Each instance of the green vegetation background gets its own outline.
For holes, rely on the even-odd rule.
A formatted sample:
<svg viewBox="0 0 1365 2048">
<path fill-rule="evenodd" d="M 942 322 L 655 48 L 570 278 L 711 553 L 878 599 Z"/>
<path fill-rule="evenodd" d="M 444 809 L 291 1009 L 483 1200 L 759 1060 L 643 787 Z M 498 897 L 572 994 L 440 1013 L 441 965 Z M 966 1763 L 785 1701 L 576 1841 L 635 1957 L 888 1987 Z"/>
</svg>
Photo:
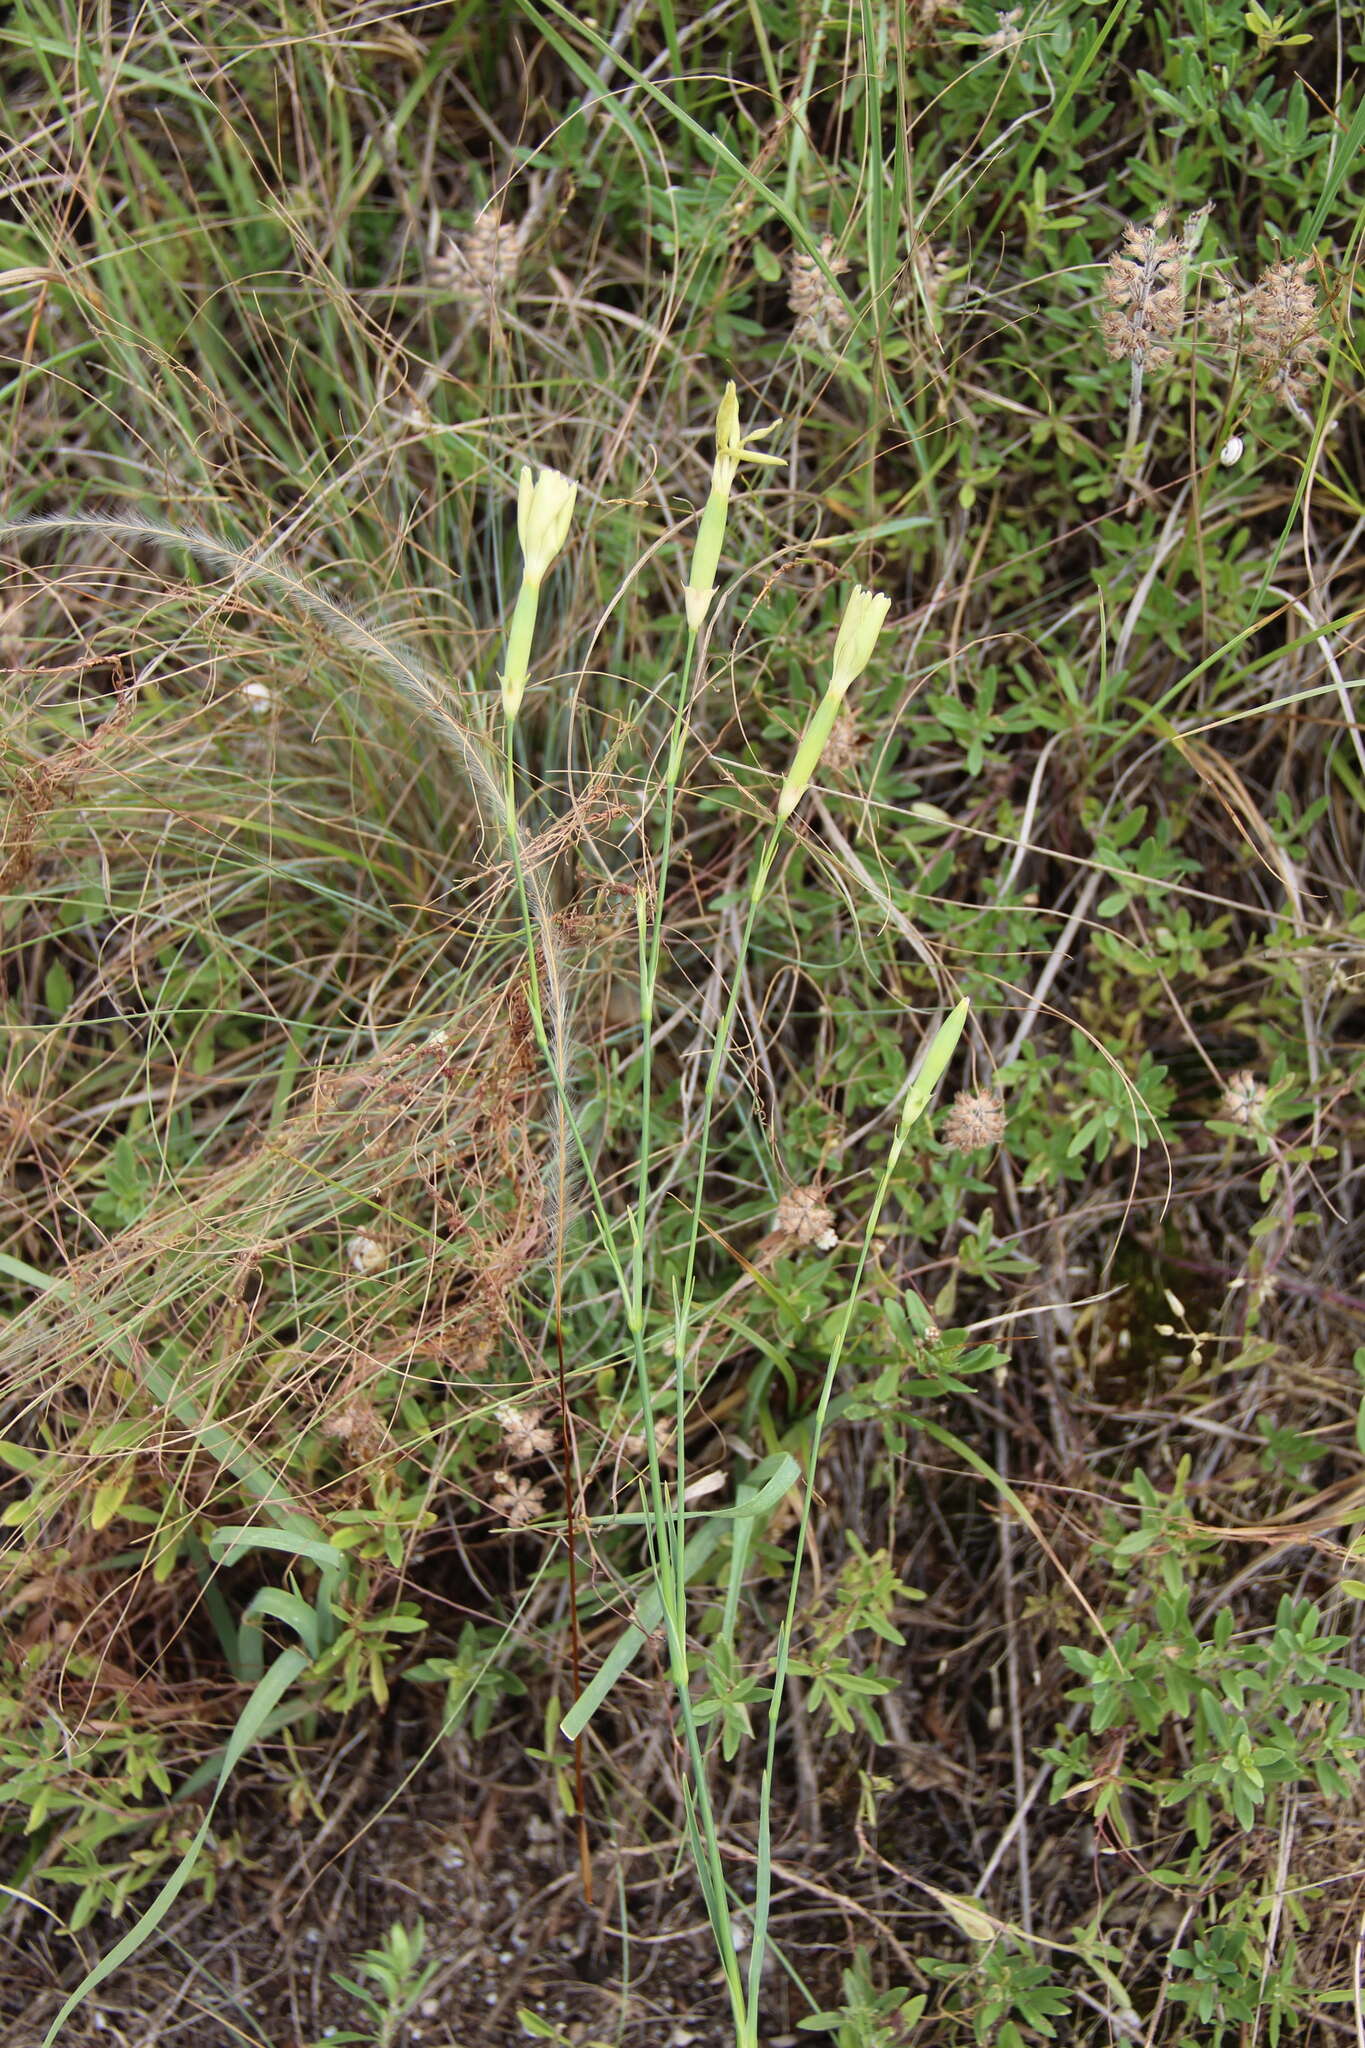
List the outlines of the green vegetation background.
<svg viewBox="0 0 1365 2048">
<path fill-rule="evenodd" d="M 650 1643 L 592 1713 L 581 1745 L 588 1843 L 614 1916 L 596 1968 L 619 1992 L 603 2040 L 660 2040 L 667 2012 L 628 1961 L 665 1924 L 657 1880 L 683 1858 L 695 2039 L 779 2039 L 806 2022 L 847 2048 L 922 2042 L 1336 2040 L 1355 2024 L 1359 1611 L 1365 1255 L 1357 1189 L 1365 1084 L 1359 341 L 1363 10 L 1051 0 L 1011 10 L 910 0 L 643 0 L 586 20 L 561 4 L 125 6 L 21 0 L 0 24 L 0 435 L 4 474 L 0 1466 L 0 1937 L 13 1965 L 0 2013 L 39 2038 L 90 1965 L 160 1938 L 139 1914 L 198 1911 L 286 1817 L 311 1827 L 340 1745 L 386 1729 L 408 1786 L 454 1744 L 565 1812 L 576 1804 L 557 1337 L 563 1336 L 586 1684 L 651 1594 L 646 1417 L 619 1285 L 643 1150 L 648 1182 L 643 1345 L 663 1399 L 697 1200 L 696 1295 L 685 1335 L 689 1692 L 717 1802 L 722 1916 L 754 1913 L 753 1856 L 773 1886 L 773 1962 L 739 2017 L 714 1971 L 670 1674 Z M 592 1177 L 546 1183 L 553 1098 L 532 1027 L 513 867 L 467 765 L 498 733 L 498 669 L 517 576 L 516 479 L 523 463 L 578 481 L 574 531 L 547 583 L 516 759 L 523 847 L 549 898 L 571 998 L 572 1091 Z M 661 797 L 685 640 L 682 591 L 726 380 L 783 468 L 743 471 L 686 707 L 672 858 L 660 893 Z M 754 862 L 853 583 L 886 591 L 892 612 L 739 947 Z M 421 1900 L 339 1936 L 354 2038 L 396 2041 L 451 1973 Z M 866 1240 L 907 1075 L 934 1022 L 963 995 L 971 1016 L 936 1116 L 916 1126 Z M 773 1792 L 774 1864 L 762 1852 L 763 1715 L 792 1573 L 801 1574 Z M 795 1485 L 742 1509 L 748 1476 L 805 1468 L 831 1343 L 846 1328 L 802 1552 Z M 281 2048 L 286 2024 L 218 1984 L 212 2025 Z M 636 903 L 661 933 L 660 980 L 642 1025 Z M 717 1090 L 703 1076 L 729 995 L 736 1021 Z M 489 2042 L 569 2025 L 528 2006 Z M 330 2024 L 317 1973 L 296 2025 Z"/>
</svg>

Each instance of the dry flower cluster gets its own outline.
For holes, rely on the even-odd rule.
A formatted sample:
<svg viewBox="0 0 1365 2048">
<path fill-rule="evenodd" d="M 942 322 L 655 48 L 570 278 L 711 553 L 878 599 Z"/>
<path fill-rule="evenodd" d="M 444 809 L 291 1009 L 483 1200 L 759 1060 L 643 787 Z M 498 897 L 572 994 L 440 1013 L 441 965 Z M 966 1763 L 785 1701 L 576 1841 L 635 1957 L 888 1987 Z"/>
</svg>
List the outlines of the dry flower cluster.
<svg viewBox="0 0 1365 2048">
<path fill-rule="evenodd" d="M 467 231 L 446 236 L 440 251 L 429 260 L 428 273 L 432 285 L 465 297 L 496 298 L 514 283 L 527 243 L 527 221 L 516 223 L 504 222 L 493 212 L 480 213 Z"/>
<path fill-rule="evenodd" d="M 850 327 L 850 316 L 843 297 L 832 287 L 828 277 L 841 277 L 851 268 L 848 259 L 837 252 L 833 236 L 825 235 L 820 244 L 820 259 L 795 249 L 789 252 L 787 263 L 789 309 L 795 318 L 794 338 L 809 341 L 826 348 Z M 921 306 L 933 320 L 947 298 L 953 275 L 953 254 L 919 233 L 912 235 L 903 274 L 903 285 L 894 310 L 902 313 L 913 305 Z"/>
<path fill-rule="evenodd" d="M 1149 226 L 1126 225 L 1121 246 L 1106 264 L 1098 321 L 1110 356 L 1132 364 L 1135 394 L 1146 370 L 1170 363 L 1185 311 L 1189 262 L 1199 242 L 1209 210 L 1205 206 L 1189 217 L 1180 236 L 1166 233 L 1171 216 L 1163 209 Z M 1203 334 L 1221 352 L 1250 368 L 1270 393 L 1305 422 L 1304 400 L 1322 370 L 1319 305 L 1308 258 L 1272 264 L 1252 288 L 1217 301 L 1203 316 Z"/>
<path fill-rule="evenodd" d="M 1021 6 L 1006 10 L 997 10 L 995 31 L 982 39 L 982 51 L 989 55 L 1008 55 L 1020 46 L 1024 37 L 1023 17 L 1024 11 Z"/>
<path fill-rule="evenodd" d="M 791 1189 L 780 1198 L 769 1230 L 756 1247 L 753 1259 L 759 1270 L 770 1268 L 777 1259 L 803 1249 L 825 1252 L 834 1249 L 838 1241 L 833 1212 L 826 1202 L 819 1182 Z"/>
<path fill-rule="evenodd" d="M 1231 1075 L 1225 1085 L 1221 1103 L 1222 1116 L 1228 1121 L 1250 1130 L 1261 1126 L 1269 1090 L 1251 1070 L 1243 1070 Z"/>
<path fill-rule="evenodd" d="M 820 243 L 820 260 L 797 250 L 791 251 L 788 263 L 789 307 L 795 318 L 794 338 L 813 340 L 824 347 L 849 327 L 849 316 L 842 297 L 829 283 L 826 271 L 834 278 L 846 273 L 850 267 L 847 259 L 836 252 L 833 237 L 826 235 Z"/>
<path fill-rule="evenodd" d="M 343 1444 L 357 1462 L 366 1461 L 380 1454 L 388 1444 L 388 1434 L 378 1411 L 373 1404 L 362 1392 L 352 1392 L 340 1406 L 324 1417 L 321 1425 L 323 1434 Z"/>
<path fill-rule="evenodd" d="M 1304 418 L 1304 402 L 1322 370 L 1320 355 L 1322 343 L 1316 288 L 1309 276 L 1309 259 L 1273 264 L 1250 290 L 1217 304 L 1208 323 L 1210 333 L 1253 369 L 1266 389 L 1300 418 Z"/>
<path fill-rule="evenodd" d="M 494 1512 L 499 1515 L 513 1528 L 523 1527 L 538 1518 L 544 1511 L 544 1495 L 541 1487 L 527 1478 L 512 1475 L 505 1470 L 499 1470 L 493 1474 L 494 1491 L 490 1503 Z"/>
<path fill-rule="evenodd" d="M 387 1248 L 381 1240 L 364 1231 L 356 1231 L 348 1241 L 346 1248 L 347 1263 L 360 1277 L 373 1277 L 383 1271 L 388 1261 Z"/>
<path fill-rule="evenodd" d="M 773 1220 L 773 1234 L 790 1239 L 794 1245 L 822 1250 L 833 1249 L 837 1242 L 833 1211 L 826 1203 L 817 1184 L 789 1190 L 779 1201 Z"/>
<path fill-rule="evenodd" d="M 1183 239 L 1162 235 L 1169 218 L 1163 211 L 1150 227 L 1125 226 L 1122 247 L 1109 259 L 1104 276 L 1105 305 L 1100 310 L 1099 321 L 1109 354 L 1116 360 L 1129 360 L 1141 368 L 1159 366 L 1172 358 L 1170 343 L 1180 326 L 1185 298 L 1185 247 Z"/>
<path fill-rule="evenodd" d="M 503 1403 L 494 1410 L 494 1418 L 500 1430 L 506 1455 L 515 1462 L 549 1454 L 555 1447 L 555 1434 L 546 1426 L 541 1411 L 535 1408 L 519 1409 L 509 1403 Z"/>
<path fill-rule="evenodd" d="M 1003 1136 L 1006 1126 L 1003 1102 L 999 1096 L 990 1091 L 958 1092 L 944 1121 L 942 1133 L 943 1141 L 948 1147 L 964 1154 L 996 1144 Z"/>
</svg>

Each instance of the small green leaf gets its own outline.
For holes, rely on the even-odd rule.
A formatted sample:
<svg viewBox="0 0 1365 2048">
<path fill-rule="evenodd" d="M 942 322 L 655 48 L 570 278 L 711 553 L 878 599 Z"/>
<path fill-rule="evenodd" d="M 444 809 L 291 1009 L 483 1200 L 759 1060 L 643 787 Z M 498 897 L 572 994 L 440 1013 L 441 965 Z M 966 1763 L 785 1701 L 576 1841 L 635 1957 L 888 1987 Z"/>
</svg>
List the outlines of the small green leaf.
<svg viewBox="0 0 1365 2048">
<path fill-rule="evenodd" d="M 44 979 L 44 1000 L 47 1008 L 56 1019 L 64 1019 L 74 1000 L 74 984 L 68 971 L 60 961 L 54 961 L 47 969 Z"/>
<path fill-rule="evenodd" d="M 102 1531 L 113 1520 L 129 1490 L 134 1475 L 131 1466 L 113 1480 L 102 1483 L 96 1490 L 91 1511 L 91 1528 L 96 1531 Z"/>
</svg>

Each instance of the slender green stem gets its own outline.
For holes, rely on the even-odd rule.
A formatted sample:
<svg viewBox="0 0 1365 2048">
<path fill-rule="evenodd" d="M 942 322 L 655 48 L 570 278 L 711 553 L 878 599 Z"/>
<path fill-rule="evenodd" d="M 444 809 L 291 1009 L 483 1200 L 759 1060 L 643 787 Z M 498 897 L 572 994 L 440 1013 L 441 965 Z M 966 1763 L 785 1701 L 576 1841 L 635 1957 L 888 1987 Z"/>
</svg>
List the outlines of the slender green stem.
<svg viewBox="0 0 1365 2048">
<path fill-rule="evenodd" d="M 771 1801 L 777 1739 L 805 1547 L 814 1495 L 814 1479 L 832 1394 L 852 1318 L 885 1200 L 904 1148 L 908 1126 L 898 1125 L 874 1196 L 856 1266 L 831 1348 L 813 1424 L 786 1610 L 779 1632 L 768 1711 L 768 1745 L 760 1789 L 755 1892 L 748 1998 L 752 2007 L 757 1994 L 766 1940 L 771 1878 Z"/>
<path fill-rule="evenodd" d="M 685 1464 L 683 1404 L 675 1407 L 675 1446 L 679 1469 L 674 1508 L 670 1511 L 662 1479 L 644 1315 L 645 1250 L 647 1245 L 651 1180 L 654 1004 L 661 958 L 676 812 L 676 797 L 687 733 L 687 715 L 696 648 L 696 633 L 689 632 L 664 767 L 660 846 L 651 899 L 642 886 L 636 893 L 641 1037 L 640 1134 L 628 1314 L 645 1441 L 656 1551 L 655 1572 L 663 1609 L 671 1670 L 695 1789 L 688 1813 L 710 1918 L 732 2002 L 738 2040 L 743 2040 L 749 2024 L 725 1896 L 725 1882 L 705 1761 L 692 1703 L 686 1627 L 686 1514 L 683 1499 Z"/>
<path fill-rule="evenodd" d="M 641 1393 L 654 1525 L 660 1548 L 656 1564 L 670 1664 L 694 1787 L 692 1815 L 709 1915 L 734 2009 L 737 2038 L 743 2040 L 746 2021 L 742 1981 L 726 1907 L 724 1876 L 700 1737 L 693 1709 L 687 1648 L 684 1572 L 680 1556 L 674 1568 L 673 1547 L 682 1543 L 682 1501 L 679 1493 L 677 1534 L 667 1508 L 659 1463 L 643 1322 L 642 1228 L 636 1219 L 630 1273 L 621 1264 L 610 1217 L 602 1199 L 574 1111 L 561 1056 L 547 1027 L 543 973 L 558 974 L 547 936 L 542 969 L 517 813 L 513 726 L 507 725 L 504 758 L 504 829 L 513 865 L 528 968 L 528 1001 L 536 1042 L 553 1085 L 560 1122 L 560 1173 L 565 1169 L 564 1146 L 572 1139 L 591 1191 L 601 1241 L 613 1265 L 632 1336 L 633 1360 Z M 681 754 L 679 728 L 685 717 L 686 683 L 684 679 L 666 773 L 675 788 Z M 642 946 L 642 963 L 652 961 L 657 972 L 660 944 L 657 932 L 651 947 Z M 572 1533 L 572 1472 L 567 1470 L 569 1528 Z M 671 836 L 673 807 L 666 799 L 665 818 Z M 570 1603 L 576 1618 L 575 1588 L 570 1587 Z M 561 1414 L 566 1413 L 566 1400 L 561 1386 Z M 561 998 L 555 991 L 556 1015 Z"/>
<path fill-rule="evenodd" d="M 910 1083 L 868 1216 L 856 1266 L 830 1350 L 813 1423 L 786 1610 L 779 1632 L 768 1711 L 768 1745 L 761 1786 L 756 1859 L 757 1872 L 749 1980 L 749 2007 L 755 2009 L 766 1942 L 771 1880 L 771 1801 L 777 1739 L 795 1621 L 801 1569 L 814 1497 L 814 1481 L 834 1387 L 880 1217 L 911 1128 L 927 1107 L 956 1046 L 965 1023 L 969 1003 L 964 999 L 941 1025 L 926 1047 Z"/>
<path fill-rule="evenodd" d="M 637 1182 L 636 1227 L 633 1251 L 633 1300 L 637 1314 L 642 1315 L 644 1251 L 648 1219 L 652 1125 L 652 1050 L 654 1006 L 662 948 L 664 915 L 669 881 L 677 790 L 687 726 L 687 710 L 697 635 L 689 633 L 665 763 L 660 853 L 653 888 L 654 910 L 652 922 L 646 917 L 647 902 L 637 898 L 640 941 L 641 1080 L 641 1133 Z"/>
</svg>

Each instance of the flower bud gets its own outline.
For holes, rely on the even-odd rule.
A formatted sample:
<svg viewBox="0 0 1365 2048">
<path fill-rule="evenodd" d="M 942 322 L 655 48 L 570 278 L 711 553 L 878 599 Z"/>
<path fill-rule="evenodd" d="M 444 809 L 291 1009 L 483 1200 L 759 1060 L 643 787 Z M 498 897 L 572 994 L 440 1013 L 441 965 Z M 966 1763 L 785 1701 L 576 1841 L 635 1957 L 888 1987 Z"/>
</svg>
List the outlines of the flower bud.
<svg viewBox="0 0 1365 2048">
<path fill-rule="evenodd" d="M 969 999 L 963 998 L 941 1023 L 926 1048 L 909 1085 L 898 1126 L 899 1135 L 903 1138 L 929 1105 L 934 1092 L 950 1061 L 964 1029 L 969 1009 Z"/>
<path fill-rule="evenodd" d="M 524 575 L 511 620 L 501 685 L 504 714 L 509 724 L 515 722 L 526 687 L 540 590 L 542 580 L 567 539 L 577 492 L 577 484 L 553 469 L 542 469 L 534 479 L 528 466 L 521 467 L 518 492 L 518 531 L 524 559 Z"/>
<path fill-rule="evenodd" d="M 684 595 L 688 628 L 693 635 L 701 629 L 713 598 L 728 516 L 728 501 L 740 463 L 745 462 L 781 467 L 784 460 L 758 450 L 749 444 L 772 432 L 779 421 L 751 431 L 747 439 L 741 432 L 737 389 L 732 380 L 726 386 L 716 414 L 716 453 L 713 464 L 711 489 L 701 518 Z"/>
<path fill-rule="evenodd" d="M 890 597 L 857 586 L 848 600 L 836 639 L 830 680 L 823 697 L 808 722 L 779 795 L 776 813 L 780 822 L 786 819 L 800 800 L 816 771 L 849 686 L 866 669 L 890 606 Z"/>
<path fill-rule="evenodd" d="M 857 586 L 847 603 L 837 636 L 833 657 L 830 689 L 842 696 L 868 665 L 891 604 L 889 596 Z"/>
<path fill-rule="evenodd" d="M 716 457 L 713 466 L 713 489 L 728 496 L 733 483 L 742 446 L 737 388 L 733 381 L 729 381 L 716 412 Z"/>
<path fill-rule="evenodd" d="M 577 484 L 553 469 L 542 469 L 533 480 L 530 468 L 523 466 L 520 472 L 518 499 L 518 530 L 524 557 L 526 581 L 538 586 L 567 539 L 577 493 Z"/>
</svg>

